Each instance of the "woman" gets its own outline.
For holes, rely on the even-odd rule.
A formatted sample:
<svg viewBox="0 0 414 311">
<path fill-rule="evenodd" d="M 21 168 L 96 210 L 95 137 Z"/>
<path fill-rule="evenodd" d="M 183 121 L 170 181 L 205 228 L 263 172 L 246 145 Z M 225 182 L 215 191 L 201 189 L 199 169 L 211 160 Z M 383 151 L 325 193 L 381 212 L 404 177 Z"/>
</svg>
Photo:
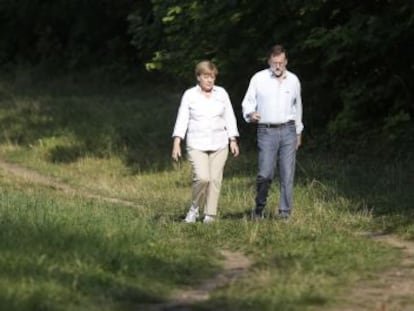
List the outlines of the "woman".
<svg viewBox="0 0 414 311">
<path fill-rule="evenodd" d="M 176 162 L 181 156 L 181 142 L 186 135 L 186 142 L 188 157 L 192 167 L 193 178 L 192 187 L 192 203 L 185 219 L 185 223 L 195 223 L 201 208 L 204 212 L 204 223 L 214 222 L 217 212 L 217 207 L 225 163 L 227 159 L 229 147 L 234 157 L 238 157 L 239 151 L 237 140 L 239 135 L 236 120 L 229 96 L 225 89 L 214 84 L 218 71 L 215 65 L 209 61 L 202 61 L 196 65 L 195 72 L 197 85 L 185 91 L 182 97 L 173 133 L 173 140 L 172 157 Z"/>
</svg>

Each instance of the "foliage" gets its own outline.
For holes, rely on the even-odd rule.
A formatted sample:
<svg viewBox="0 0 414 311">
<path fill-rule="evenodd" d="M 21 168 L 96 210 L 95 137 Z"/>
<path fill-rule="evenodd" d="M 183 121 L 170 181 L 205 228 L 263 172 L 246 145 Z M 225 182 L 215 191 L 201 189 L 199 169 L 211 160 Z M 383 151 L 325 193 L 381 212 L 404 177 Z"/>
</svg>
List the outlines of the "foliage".
<svg viewBox="0 0 414 311">
<path fill-rule="evenodd" d="M 176 114 L 179 97 L 161 86 L 155 86 L 149 81 L 135 80 L 133 85 L 126 86 L 106 81 L 96 75 L 56 77 L 51 81 L 32 81 L 28 84 L 12 83 L 2 80 L 0 84 L 4 86 L 0 91 L 0 142 L 32 147 L 38 145 L 50 148 L 46 157 L 53 162 L 71 163 L 87 155 L 105 157 L 116 153 L 121 155 L 127 162 L 149 168 L 153 163 L 159 163 L 159 159 L 169 158 L 170 138 L 174 120 L 170 118 L 164 121 L 164 117 Z M 149 104 L 154 113 L 147 113 L 142 109 Z M 124 94 L 121 96 L 114 96 L 116 92 Z M 154 98 L 154 93 L 159 95 Z M 144 143 L 146 148 L 141 148 Z"/>
<path fill-rule="evenodd" d="M 240 118 L 240 103 L 251 75 L 257 70 L 265 67 L 267 48 L 277 42 L 283 43 L 289 51 L 289 68 L 299 76 L 302 82 L 304 105 L 305 131 L 308 141 L 325 131 L 320 142 L 327 147 L 341 144 L 348 150 L 370 147 L 372 141 L 379 141 L 391 149 L 403 147 L 400 142 L 404 141 L 413 147 L 413 91 L 414 47 L 410 42 L 414 41 L 414 5 L 410 2 L 400 0 L 340 1 L 310 0 L 254 0 L 144 0 L 140 1 L 126 0 L 115 1 L 103 0 L 44 1 L 38 0 L 1 0 L 0 5 L 0 63 L 3 68 L 19 71 L 38 64 L 51 71 L 67 72 L 111 64 L 107 70 L 110 75 L 142 74 L 141 69 L 153 70 L 163 78 L 186 85 L 194 82 L 193 65 L 201 59 L 211 59 L 217 63 L 220 73 L 218 83 L 228 89 Z M 239 123 L 244 136 L 249 134 L 243 121 Z"/>
<path fill-rule="evenodd" d="M 265 66 L 266 48 L 279 41 L 288 47 L 290 58 L 290 67 L 302 78 L 306 125 L 312 124 L 307 130 L 311 133 L 314 128 L 328 128 L 330 141 L 355 144 L 355 135 L 385 137 L 398 135 L 400 130 L 388 134 L 387 120 L 397 118 L 401 122 L 395 129 L 412 128 L 414 89 L 412 77 L 414 48 L 409 44 L 414 38 L 414 13 L 412 4 L 402 1 L 304 1 L 293 0 L 289 1 L 204 1 L 154 0 L 152 18 L 138 28 L 130 28 L 136 39 L 156 30 L 161 38 L 153 50 L 153 58 L 147 64 L 147 68 L 165 71 L 189 81 L 192 77 L 194 63 L 203 58 L 209 58 L 217 63 L 222 73 L 222 81 L 231 91 L 237 101 L 241 99 L 249 78 L 254 71 Z M 398 118 L 402 113 L 406 117 Z"/>
<path fill-rule="evenodd" d="M 169 94 L 161 89 L 151 90 L 151 84 L 141 83 L 129 88 L 103 84 L 90 78 L 89 84 L 81 79 L 77 84 L 55 80 L 28 88 L 10 86 L 2 90 L 0 101 L 0 158 L 19 164 L 10 172 L 2 159 L 0 174 L 0 274 L 0 304 L 4 310 L 22 311 L 41 310 L 152 310 L 155 304 L 166 302 L 174 291 L 192 288 L 214 277 L 223 269 L 219 251 L 223 249 L 241 252 L 250 258 L 253 264 L 242 279 L 234 279 L 222 288 L 216 288 L 208 301 L 186 306 L 191 309 L 210 310 L 285 310 L 296 311 L 329 309 L 329 304 L 335 304 L 361 279 L 371 279 L 389 267 L 395 269 L 399 263 L 399 252 L 355 233 L 363 231 L 381 231 L 397 233 L 413 240 L 413 161 L 383 161 L 379 158 L 335 158 L 332 154 L 310 153 L 308 148 L 298 153 L 295 189 L 295 208 L 291 220 L 286 222 L 268 218 L 261 222 L 251 222 L 248 217 L 254 198 L 255 154 L 249 154 L 244 147 L 238 159 L 228 158 L 219 205 L 219 220 L 210 226 L 199 223 L 189 226 L 181 222 L 190 201 L 191 168 L 189 161 L 172 165 L 169 157 L 171 124 L 179 99 L 178 94 Z M 277 185 L 270 193 L 267 212 L 271 216 L 278 203 L 279 195 Z M 47 182 L 56 180 L 70 189 L 64 192 Z M 363 305 L 370 309 L 372 305 L 363 297 Z M 201 288 L 212 288 L 210 282 Z M 406 304 L 412 302 L 412 297 L 407 297 Z M 390 126 L 399 119 L 389 121 Z"/>
<path fill-rule="evenodd" d="M 376 1 L 375 3 L 369 2 L 362 2 L 351 6 L 348 2 L 339 7 L 328 9 L 328 15 L 322 17 L 323 24 L 318 27 L 314 27 L 305 42 L 307 48 L 318 49 L 323 62 L 319 63 L 321 75 L 333 77 L 326 87 L 336 90 L 336 97 L 331 98 L 338 102 L 332 107 L 338 111 L 329 121 L 329 127 L 333 140 L 343 137 L 359 137 L 376 133 L 385 138 L 398 133 L 387 133 L 390 129 L 387 125 L 389 118 L 398 119 L 400 128 L 408 128 L 408 122 L 412 122 L 413 108 L 413 82 L 410 77 L 414 66 L 412 57 L 414 50 L 412 46 L 407 46 L 406 43 L 413 39 L 412 25 L 414 21 L 413 16 L 413 9 L 411 5 L 402 3 L 398 5 L 393 1 Z M 405 118 L 398 118 L 402 113 Z M 325 107 L 329 106 L 324 102 Z"/>
<path fill-rule="evenodd" d="M 0 64 L 28 64 L 35 65 L 43 63 L 55 71 L 62 67 L 70 69 L 79 69 L 107 63 L 120 63 L 133 56 L 127 33 L 127 25 L 126 16 L 130 10 L 135 9 L 135 0 L 120 0 L 116 1 L 104 0 L 75 0 L 71 1 L 59 0 L 48 1 L 36 0 L 1 0 L 0 5 L 0 27 L 1 31 L 0 54 Z"/>
</svg>

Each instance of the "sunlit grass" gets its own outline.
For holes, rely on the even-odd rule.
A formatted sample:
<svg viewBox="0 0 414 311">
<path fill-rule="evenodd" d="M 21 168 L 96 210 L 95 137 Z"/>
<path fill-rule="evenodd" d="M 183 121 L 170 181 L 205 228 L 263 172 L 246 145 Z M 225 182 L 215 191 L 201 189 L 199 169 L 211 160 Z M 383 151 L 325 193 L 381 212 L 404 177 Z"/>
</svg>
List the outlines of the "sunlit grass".
<svg viewBox="0 0 414 311">
<path fill-rule="evenodd" d="M 414 238 L 411 204 L 413 196 L 410 186 L 413 167 L 409 162 L 382 163 L 378 161 L 354 162 L 321 154 L 308 154 L 305 146 L 298 155 L 294 213 L 288 222 L 273 219 L 278 203 L 278 182 L 273 184 L 267 209 L 269 217 L 262 222 L 250 222 L 249 214 L 254 203 L 256 164 L 255 149 L 244 143 L 239 159 L 228 159 L 219 206 L 219 221 L 208 226 L 202 224 L 186 225 L 181 221 L 190 204 L 191 170 L 188 161 L 173 164 L 169 158 L 171 128 L 179 98 L 176 94 L 159 97 L 127 90 L 91 94 L 81 87 L 64 89 L 61 94 L 53 88 L 33 89 L 24 95 L 9 88 L 9 96 L 0 103 L 0 153 L 1 157 L 73 187 L 76 193 L 65 193 L 0 170 L 0 305 L 8 310 L 134 310 L 139 303 L 165 302 L 174 289 L 197 285 L 220 270 L 220 249 L 240 250 L 253 261 L 252 267 L 243 278 L 213 292 L 211 300 L 196 306 L 202 310 L 322 310 L 325 305 L 330 304 L 354 282 L 395 264 L 398 260 L 398 252 L 359 236 L 360 231 L 378 231 L 395 232 L 406 238 Z M 109 198 L 117 198 L 133 203 L 126 206 L 88 197 L 87 193 Z"/>
<path fill-rule="evenodd" d="M 212 305 L 220 305 L 223 310 L 233 310 L 230 305 L 226 307 L 228 301 L 234 301 L 240 310 L 254 310 L 258 305 L 267 310 L 284 307 L 288 310 L 303 310 L 304 306 L 323 305 L 330 302 L 339 290 L 364 275 L 391 264 L 395 259 L 389 250 L 368 240 L 355 236 L 353 232 L 371 225 L 373 215 L 351 211 L 350 201 L 330 193 L 331 201 L 324 202 L 319 198 L 324 190 L 313 189 L 314 185 L 296 186 L 297 200 L 294 216 L 287 222 L 279 222 L 270 218 L 260 223 L 252 223 L 245 214 L 254 193 L 243 189 L 252 185 L 249 177 L 234 177 L 226 182 L 220 202 L 220 221 L 210 226 L 199 224 L 187 226 L 180 220 L 188 205 L 189 195 L 188 168 L 182 167 L 167 173 L 148 173 L 136 176 L 117 177 L 118 183 L 125 185 L 132 181 L 137 190 L 131 194 L 138 203 L 136 208 L 117 206 L 79 197 L 70 196 L 38 186 L 26 188 L 17 178 L 2 177 L 2 188 L 6 190 L 1 197 L 2 240 L 3 275 L 12 275 L 19 281 L 5 282 L 16 291 L 0 299 L 9 304 L 12 296 L 29 287 L 26 278 L 31 274 L 32 284 L 45 281 L 45 290 L 56 297 L 78 301 L 82 305 L 104 304 L 108 310 L 117 309 L 121 303 L 160 301 L 167 298 L 172 289 L 199 282 L 218 269 L 218 249 L 225 248 L 242 251 L 255 262 L 247 277 L 213 295 Z M 29 288 L 28 300 L 37 299 L 44 304 L 46 298 Z M 17 310 L 29 310 L 34 305 L 20 305 Z M 276 204 L 277 198 L 273 194 L 270 204 Z M 102 296 L 101 291 L 112 293 Z M 52 307 L 58 303 L 51 300 Z M 70 296 L 66 291 L 71 287 Z"/>
</svg>

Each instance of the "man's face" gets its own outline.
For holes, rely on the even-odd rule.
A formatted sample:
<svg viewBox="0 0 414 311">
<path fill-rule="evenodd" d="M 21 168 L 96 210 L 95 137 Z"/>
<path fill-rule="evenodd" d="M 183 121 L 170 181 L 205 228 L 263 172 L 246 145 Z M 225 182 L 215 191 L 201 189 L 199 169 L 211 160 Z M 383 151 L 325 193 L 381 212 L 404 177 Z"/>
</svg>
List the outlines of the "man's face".
<svg viewBox="0 0 414 311">
<path fill-rule="evenodd" d="M 196 77 L 202 90 L 207 91 L 207 92 L 211 91 L 214 85 L 215 81 L 215 74 L 212 72 L 204 72 L 206 73 L 202 73 Z"/>
<path fill-rule="evenodd" d="M 282 76 L 286 69 L 287 61 L 285 53 L 282 53 L 282 54 L 271 56 L 269 59 L 269 65 L 272 71 L 275 75 L 276 77 L 280 77 Z"/>
</svg>

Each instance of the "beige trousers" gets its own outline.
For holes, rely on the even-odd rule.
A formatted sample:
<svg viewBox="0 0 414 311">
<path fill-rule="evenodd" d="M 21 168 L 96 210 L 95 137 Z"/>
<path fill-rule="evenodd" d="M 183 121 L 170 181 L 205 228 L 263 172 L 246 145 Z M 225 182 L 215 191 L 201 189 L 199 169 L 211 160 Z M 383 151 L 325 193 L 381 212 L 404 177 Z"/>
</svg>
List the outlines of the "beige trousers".
<svg viewBox="0 0 414 311">
<path fill-rule="evenodd" d="M 204 210 L 204 214 L 214 216 L 217 214 L 217 208 L 223 175 L 224 168 L 228 155 L 228 147 L 215 151 L 203 151 L 191 149 L 188 150 L 188 157 L 192 167 L 193 178 L 192 183 L 192 198 L 193 206 L 197 206 Z"/>
</svg>

